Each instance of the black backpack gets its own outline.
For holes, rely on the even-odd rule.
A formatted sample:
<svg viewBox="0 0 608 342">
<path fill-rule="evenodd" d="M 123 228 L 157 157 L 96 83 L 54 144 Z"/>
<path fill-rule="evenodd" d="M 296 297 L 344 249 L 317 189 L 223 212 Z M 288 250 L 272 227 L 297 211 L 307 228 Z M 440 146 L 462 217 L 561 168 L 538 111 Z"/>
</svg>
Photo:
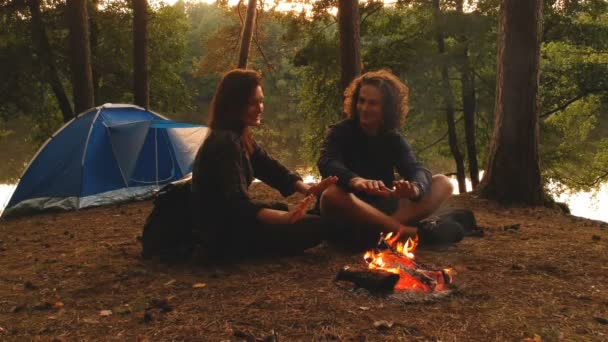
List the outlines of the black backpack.
<svg viewBox="0 0 608 342">
<path fill-rule="evenodd" d="M 448 244 L 457 242 L 468 236 L 475 236 L 480 237 L 484 236 L 484 232 L 483 228 L 478 226 L 474 214 L 471 210 L 463 208 L 445 208 L 422 220 L 415 225 L 418 229 L 419 236 L 422 244 L 428 245 L 441 244 Z"/>
<path fill-rule="evenodd" d="M 165 185 L 156 195 L 152 212 L 148 216 L 140 240 L 142 244 L 142 257 L 146 259 L 157 257 L 164 261 L 171 261 L 188 259 L 196 243 L 193 233 L 193 223 L 191 209 L 191 178 L 181 180 Z"/>
</svg>

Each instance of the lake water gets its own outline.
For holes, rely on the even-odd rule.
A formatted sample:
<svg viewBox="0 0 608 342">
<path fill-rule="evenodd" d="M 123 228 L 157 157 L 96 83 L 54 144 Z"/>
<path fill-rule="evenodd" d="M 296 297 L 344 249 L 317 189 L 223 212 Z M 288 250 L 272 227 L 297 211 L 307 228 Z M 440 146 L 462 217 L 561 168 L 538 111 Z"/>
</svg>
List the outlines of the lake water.
<svg viewBox="0 0 608 342">
<path fill-rule="evenodd" d="M 1 215 L 15 189 L 16 185 L 14 184 L 0 184 L 0 215 Z"/>
<path fill-rule="evenodd" d="M 567 204 L 570 210 L 572 215 L 608 222 L 608 210 L 600 210 L 603 208 L 608 208 L 608 183 L 603 183 L 598 190 L 591 192 L 575 192 L 571 193 L 565 192 L 558 196 L 552 195 L 559 202 L 563 202 Z M 457 194 L 459 193 L 457 180 L 455 176 L 450 179 L 455 188 L 454 193 Z M 471 191 L 472 187 L 469 179 L 467 177 L 466 182 L 467 191 Z M 480 173 L 480 180 L 483 175 L 483 170 Z"/>
<path fill-rule="evenodd" d="M 602 208 L 608 208 L 608 182 L 601 185 L 600 189 L 594 192 L 586 192 L 566 193 L 562 194 L 556 198 L 558 201 L 567 203 L 571 211 L 572 215 L 608 222 L 608 210 L 602 210 Z M 1 214 L 9 200 L 15 188 L 15 184 L 0 184 L 0 214 Z M 309 175 L 305 177 L 305 182 L 314 182 L 315 178 Z M 456 194 L 458 193 L 457 180 L 452 178 Z M 467 190 L 471 189 L 470 181 L 467 178 Z"/>
</svg>

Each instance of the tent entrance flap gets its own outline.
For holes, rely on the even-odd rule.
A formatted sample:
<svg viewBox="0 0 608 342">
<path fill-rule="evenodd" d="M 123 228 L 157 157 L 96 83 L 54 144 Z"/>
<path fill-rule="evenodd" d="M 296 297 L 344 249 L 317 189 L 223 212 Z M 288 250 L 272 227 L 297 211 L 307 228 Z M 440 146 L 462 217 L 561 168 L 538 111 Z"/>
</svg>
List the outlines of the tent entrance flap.
<svg viewBox="0 0 608 342">
<path fill-rule="evenodd" d="M 144 144 L 150 125 L 150 121 L 142 121 L 107 127 L 108 133 L 113 151 L 115 156 L 126 187 L 129 187 L 129 181 L 135 168 L 138 158 L 133 156 L 139 156 L 141 150 Z"/>
</svg>

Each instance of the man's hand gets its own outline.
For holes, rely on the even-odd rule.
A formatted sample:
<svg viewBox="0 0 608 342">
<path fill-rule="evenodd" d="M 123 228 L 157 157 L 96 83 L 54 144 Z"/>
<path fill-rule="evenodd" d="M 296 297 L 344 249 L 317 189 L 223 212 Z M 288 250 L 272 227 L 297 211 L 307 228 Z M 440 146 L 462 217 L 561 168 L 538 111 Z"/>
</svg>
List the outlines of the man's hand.
<svg viewBox="0 0 608 342">
<path fill-rule="evenodd" d="M 420 191 L 419 187 L 415 184 L 408 181 L 402 180 L 394 181 L 395 190 L 394 191 L 394 195 L 400 198 L 415 199 L 419 197 Z"/>
<path fill-rule="evenodd" d="M 357 191 L 360 191 L 368 194 L 377 196 L 386 197 L 390 196 L 394 192 L 385 186 L 383 182 L 379 180 L 371 180 L 360 177 L 353 177 L 350 182 L 350 187 Z"/>
<path fill-rule="evenodd" d="M 319 183 L 311 185 L 308 189 L 307 191 L 307 195 L 315 195 L 315 196 L 321 193 L 330 186 L 336 184 L 338 180 L 338 177 L 334 176 L 330 176 L 321 180 Z"/>
<path fill-rule="evenodd" d="M 400 226 L 398 230 L 391 238 L 387 240 L 387 242 L 390 246 L 394 246 L 397 242 L 401 241 L 405 241 L 409 238 L 417 239 L 418 229 L 414 227 L 410 227 L 401 225 Z"/>
</svg>

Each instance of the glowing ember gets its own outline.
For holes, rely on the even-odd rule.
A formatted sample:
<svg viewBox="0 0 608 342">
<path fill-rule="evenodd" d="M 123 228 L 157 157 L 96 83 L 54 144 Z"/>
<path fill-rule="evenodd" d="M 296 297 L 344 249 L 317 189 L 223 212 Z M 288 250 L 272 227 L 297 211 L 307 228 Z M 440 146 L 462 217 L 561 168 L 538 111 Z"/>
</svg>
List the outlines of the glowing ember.
<svg viewBox="0 0 608 342">
<path fill-rule="evenodd" d="M 390 233 L 385 236 L 381 236 L 377 248 L 364 254 L 364 259 L 367 264 L 369 269 L 375 269 L 397 274 L 401 277 L 393 289 L 399 291 L 418 291 L 425 292 L 442 291 L 446 290 L 446 285 L 452 284 L 453 278 L 453 269 L 447 269 L 437 271 L 424 269 L 414 262 L 415 257 L 414 252 L 418 244 L 418 237 L 413 238 L 408 238 L 406 243 L 399 241 L 399 237 Z"/>
</svg>

